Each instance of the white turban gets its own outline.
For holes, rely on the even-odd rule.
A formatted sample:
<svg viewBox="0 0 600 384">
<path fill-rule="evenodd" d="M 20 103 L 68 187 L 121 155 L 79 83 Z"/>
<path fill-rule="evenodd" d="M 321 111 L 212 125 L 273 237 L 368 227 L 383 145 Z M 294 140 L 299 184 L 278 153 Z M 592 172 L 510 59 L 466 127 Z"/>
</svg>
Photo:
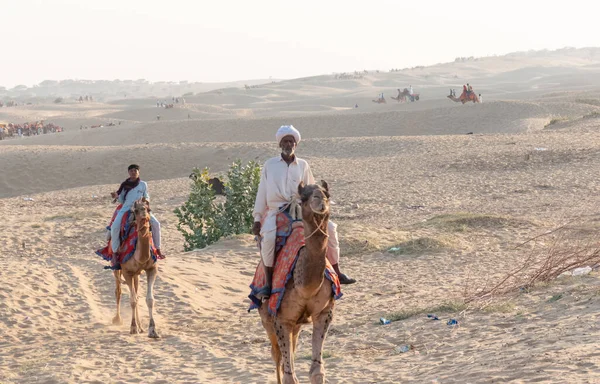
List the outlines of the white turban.
<svg viewBox="0 0 600 384">
<path fill-rule="evenodd" d="M 296 143 L 300 143 L 301 137 L 300 132 L 291 125 L 282 125 L 278 130 L 276 134 L 276 138 L 278 145 L 284 137 L 290 135 L 294 137 L 296 141 Z"/>
</svg>

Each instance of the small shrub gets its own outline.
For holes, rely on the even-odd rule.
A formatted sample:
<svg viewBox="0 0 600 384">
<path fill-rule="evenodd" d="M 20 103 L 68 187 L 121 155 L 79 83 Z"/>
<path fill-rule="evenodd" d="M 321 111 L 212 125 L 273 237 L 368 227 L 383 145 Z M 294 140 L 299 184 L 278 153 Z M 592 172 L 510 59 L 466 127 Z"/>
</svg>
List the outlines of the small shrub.
<svg viewBox="0 0 600 384">
<path fill-rule="evenodd" d="M 55 103 L 61 103 L 63 102 L 63 98 L 61 97 L 59 97 L 55 99 L 54 102 Z"/>
<path fill-rule="evenodd" d="M 188 200 L 180 207 L 176 208 L 174 212 L 178 218 L 177 229 L 183 234 L 185 242 L 184 247 L 186 251 L 203 248 L 217 241 L 224 236 L 246 233 L 250 233 L 253 223 L 252 212 L 260 178 L 260 166 L 255 162 L 251 161 L 246 166 L 242 166 L 241 160 L 237 160 L 233 163 L 228 172 L 228 180 L 225 184 L 225 202 L 217 202 L 215 191 L 209 182 L 209 171 L 207 167 L 202 170 L 195 168 L 191 176 L 193 184 Z"/>
<path fill-rule="evenodd" d="M 563 294 L 561 293 L 553 295 L 551 298 L 549 298 L 547 302 L 550 303 L 555 302 L 559 300 L 563 297 Z"/>
<path fill-rule="evenodd" d="M 575 100 L 577 102 L 575 103 L 579 103 L 586 104 L 596 106 L 600 106 L 600 99 L 583 99 L 579 98 Z"/>
<path fill-rule="evenodd" d="M 328 359 L 334 356 L 333 355 L 331 352 L 327 351 L 323 351 L 322 354 L 323 359 Z M 305 354 L 300 357 L 300 359 L 305 360 L 312 360 L 312 354 Z"/>
<path fill-rule="evenodd" d="M 591 113 L 584 116 L 583 117 L 584 119 L 595 118 L 600 118 L 600 112 L 596 111 L 592 112 Z"/>
<path fill-rule="evenodd" d="M 229 180 L 225 185 L 225 189 L 226 201 L 223 206 L 222 226 L 223 230 L 226 235 L 233 234 L 250 233 L 254 222 L 252 213 L 260 179 L 260 167 L 256 162 L 251 162 L 246 166 L 242 166 L 240 161 L 236 161 L 231 167 L 227 175 Z"/>
<path fill-rule="evenodd" d="M 545 128 L 568 120 L 567 118 L 559 117 L 555 117 L 557 118 L 553 118 L 543 127 Z"/>
<path fill-rule="evenodd" d="M 465 287 L 464 299 L 466 303 L 474 303 L 497 298 L 504 295 L 528 292 L 534 287 L 546 286 L 566 272 L 571 272 L 575 269 L 600 264 L 600 246 L 598 246 L 595 223 L 589 224 L 589 228 L 585 223 L 568 223 L 561 226 L 531 238 L 520 244 L 515 249 L 527 246 L 531 251 L 525 254 L 521 261 L 515 264 L 512 269 L 493 281 L 470 282 Z M 562 298 L 562 294 L 553 296 L 548 302 L 552 302 Z"/>
<path fill-rule="evenodd" d="M 208 168 L 201 170 L 196 168 L 192 171 L 195 176 L 188 200 L 180 207 L 176 208 L 174 212 L 178 218 L 177 229 L 183 234 L 185 242 L 184 247 L 186 251 L 202 248 L 217 241 L 223 234 L 218 223 L 218 218 L 222 211 L 222 206 L 215 204 L 216 195 L 208 182 L 209 177 Z"/>
</svg>

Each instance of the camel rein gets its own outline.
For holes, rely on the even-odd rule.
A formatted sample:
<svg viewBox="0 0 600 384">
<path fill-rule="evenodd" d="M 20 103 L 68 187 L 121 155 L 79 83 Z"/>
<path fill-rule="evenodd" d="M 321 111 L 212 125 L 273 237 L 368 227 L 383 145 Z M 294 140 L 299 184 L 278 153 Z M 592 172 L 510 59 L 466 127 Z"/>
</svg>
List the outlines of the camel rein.
<svg viewBox="0 0 600 384">
<path fill-rule="evenodd" d="M 320 223 L 317 223 L 317 221 L 315 217 L 313 217 L 313 222 L 314 220 L 315 225 L 317 225 L 316 229 L 309 235 L 307 236 L 305 236 L 305 240 L 308 239 L 314 235 L 318 232 L 321 232 L 325 237 L 329 237 L 329 235 L 323 230 L 322 226 L 326 219 L 324 216 Z"/>
</svg>

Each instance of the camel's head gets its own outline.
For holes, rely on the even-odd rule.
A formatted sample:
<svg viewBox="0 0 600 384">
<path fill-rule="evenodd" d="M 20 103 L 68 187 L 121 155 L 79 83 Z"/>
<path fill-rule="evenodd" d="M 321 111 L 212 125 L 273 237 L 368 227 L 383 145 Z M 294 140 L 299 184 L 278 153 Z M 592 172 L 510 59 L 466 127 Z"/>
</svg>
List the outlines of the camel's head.
<svg viewBox="0 0 600 384">
<path fill-rule="evenodd" d="M 330 194 L 329 196 L 328 184 L 322 179 L 320 184 L 304 185 L 302 181 L 297 188 L 302 201 L 302 212 L 303 218 L 307 218 L 316 215 L 322 216 L 329 215 L 330 204 L 329 202 Z"/>
<path fill-rule="evenodd" d="M 150 211 L 149 202 L 146 198 L 142 198 L 142 199 L 136 201 L 133 206 L 132 209 L 136 222 L 142 220 L 142 221 L 149 220 L 150 216 Z"/>
</svg>

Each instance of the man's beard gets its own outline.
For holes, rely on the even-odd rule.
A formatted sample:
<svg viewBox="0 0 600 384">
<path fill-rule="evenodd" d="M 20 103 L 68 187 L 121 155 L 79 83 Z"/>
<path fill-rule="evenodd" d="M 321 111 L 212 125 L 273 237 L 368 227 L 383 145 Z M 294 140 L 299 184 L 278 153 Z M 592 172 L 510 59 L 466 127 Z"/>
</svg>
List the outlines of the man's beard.
<svg viewBox="0 0 600 384">
<path fill-rule="evenodd" d="M 282 149 L 282 154 L 283 154 L 288 157 L 290 157 L 294 154 L 294 150 L 290 148 L 284 148 L 286 149 Z"/>
</svg>

